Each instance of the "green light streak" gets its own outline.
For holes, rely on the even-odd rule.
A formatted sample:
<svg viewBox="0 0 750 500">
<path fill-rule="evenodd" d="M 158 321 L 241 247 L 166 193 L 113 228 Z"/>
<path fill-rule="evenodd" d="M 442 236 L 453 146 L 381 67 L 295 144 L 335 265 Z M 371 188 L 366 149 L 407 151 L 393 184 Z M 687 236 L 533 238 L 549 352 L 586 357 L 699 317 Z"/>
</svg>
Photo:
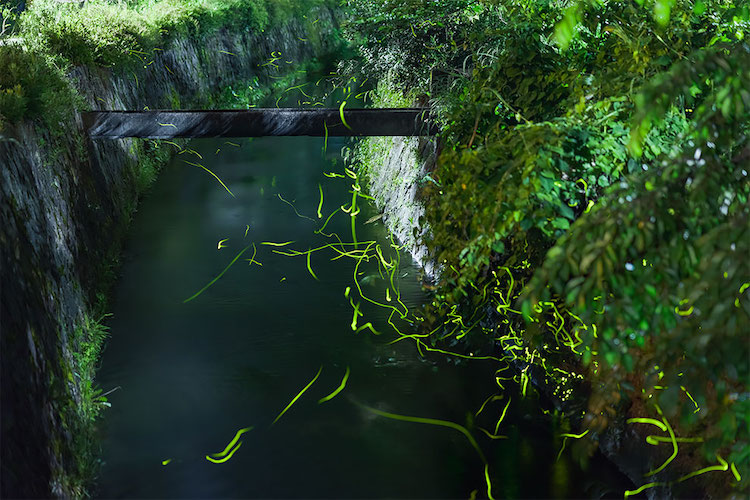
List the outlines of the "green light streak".
<svg viewBox="0 0 750 500">
<path fill-rule="evenodd" d="M 582 433 L 577 435 L 575 434 L 568 433 L 564 433 L 560 435 L 562 437 L 580 439 L 587 435 L 589 431 L 588 429 Z"/>
<path fill-rule="evenodd" d="M 626 490 L 624 493 L 624 497 L 626 500 L 629 496 L 633 495 L 636 495 L 647 489 L 660 485 L 664 485 L 666 483 L 656 482 L 653 482 L 645 484 L 636 490 Z"/>
<path fill-rule="evenodd" d="M 306 261 L 307 263 L 307 268 L 309 272 L 315 280 L 320 281 L 312 269 L 311 264 L 311 256 L 312 252 L 308 249 Z"/>
<path fill-rule="evenodd" d="M 491 487 L 491 482 L 488 471 L 488 464 L 485 464 L 484 473 L 486 481 L 488 499 L 490 500 L 494 500 L 494 497 L 492 496 Z"/>
<path fill-rule="evenodd" d="M 200 164 L 195 163 L 185 160 L 181 160 L 190 165 L 195 166 L 201 168 L 207 172 L 214 177 L 231 196 L 235 198 L 235 196 L 218 176 L 213 172 L 211 170 Z"/>
<path fill-rule="evenodd" d="M 487 437 L 494 440 L 501 439 L 508 439 L 508 436 L 504 435 L 493 434 L 491 433 L 487 430 L 481 427 L 477 427 L 477 429 L 484 433 Z"/>
<path fill-rule="evenodd" d="M 503 395 L 499 395 L 495 394 L 496 395 L 492 395 L 486 399 L 480 407 L 475 414 L 475 417 L 478 417 L 480 413 L 484 410 L 485 406 L 490 402 L 494 402 L 494 401 L 503 399 L 504 397 Z"/>
<path fill-rule="evenodd" d="M 318 188 L 319 186 L 320 199 L 317 211 L 317 215 L 319 219 L 323 217 L 322 216 L 321 210 L 323 205 L 323 192 L 321 184 L 319 182 Z"/>
<path fill-rule="evenodd" d="M 227 445 L 223 451 L 219 453 L 215 453 L 210 455 L 211 457 L 220 458 L 226 455 L 230 450 L 237 442 L 242 434 L 251 431 L 255 427 L 252 426 L 238 430 L 231 442 Z"/>
<path fill-rule="evenodd" d="M 351 367 L 347 366 L 345 374 L 340 384 L 337 389 L 335 389 L 332 393 L 325 397 L 320 399 L 318 402 L 320 404 L 329 401 L 339 394 L 345 387 L 349 377 L 350 373 L 350 368 Z"/>
<path fill-rule="evenodd" d="M 192 296 L 184 300 L 183 303 L 191 301 L 197 297 L 210 287 L 224 275 L 228 270 L 242 255 L 246 251 L 251 247 L 248 245 L 238 253 L 233 260 L 226 267 L 223 271 L 206 285 Z"/>
<path fill-rule="evenodd" d="M 509 399 L 504 408 L 499 419 L 496 424 L 494 432 L 495 436 L 498 433 L 500 424 L 501 424 L 504 419 L 506 415 L 506 413 L 513 398 L 509 397 Z"/>
<path fill-rule="evenodd" d="M 667 427 L 661 422 L 657 420 L 649 418 L 631 418 L 627 420 L 626 419 L 626 423 L 641 423 L 654 425 L 660 428 L 662 431 L 667 432 Z"/>
<path fill-rule="evenodd" d="M 219 459 L 215 459 L 208 455 L 204 457 L 209 461 L 217 464 L 224 463 L 231 459 L 235 452 L 239 449 L 242 444 L 241 440 L 237 445 L 226 457 Z"/>
<path fill-rule="evenodd" d="M 707 472 L 714 471 L 728 471 L 729 467 L 728 463 L 724 460 L 717 454 L 716 457 L 720 464 L 718 465 L 706 467 L 688 474 L 678 479 L 677 482 L 682 482 L 692 477 L 703 474 Z M 736 471 L 736 467 L 733 471 Z"/>
<path fill-rule="evenodd" d="M 471 445 L 477 452 L 484 463 L 487 464 L 487 461 L 477 442 L 466 428 L 453 422 L 442 420 L 429 418 L 408 416 L 383 411 L 358 403 L 354 403 L 366 410 L 377 415 L 391 419 L 415 423 L 419 423 L 432 425 L 446 427 L 459 431 L 468 439 Z"/>
<path fill-rule="evenodd" d="M 659 467 L 651 471 L 643 476 L 647 477 L 651 476 L 659 472 L 665 468 L 676 457 L 678 453 L 678 447 L 674 432 L 666 419 L 663 415 L 658 405 L 655 406 L 659 414 L 660 414 L 669 434 L 673 447 L 673 451 L 669 458 Z"/>
<path fill-rule="evenodd" d="M 278 247 L 282 247 L 293 243 L 295 242 L 293 239 L 292 241 L 282 242 L 284 243 L 266 242 L 261 242 L 262 245 L 266 245 Z"/>
<path fill-rule="evenodd" d="M 340 115 L 341 120 L 345 127 L 349 129 L 349 130 L 353 130 L 352 129 L 346 121 L 344 115 L 344 108 L 346 104 L 346 101 L 343 101 L 339 109 Z"/>
<path fill-rule="evenodd" d="M 293 398 L 290 402 L 280 413 L 274 420 L 271 425 L 274 425 L 291 407 L 295 403 L 313 384 L 318 378 L 322 370 L 322 364 L 321 366 L 313 379 Z"/>
<path fill-rule="evenodd" d="M 294 211 L 298 217 L 307 219 L 312 221 L 316 220 L 307 216 L 300 214 L 292 203 L 284 199 L 281 195 L 282 194 L 277 194 L 278 198 L 285 203 L 292 207 Z"/>
</svg>

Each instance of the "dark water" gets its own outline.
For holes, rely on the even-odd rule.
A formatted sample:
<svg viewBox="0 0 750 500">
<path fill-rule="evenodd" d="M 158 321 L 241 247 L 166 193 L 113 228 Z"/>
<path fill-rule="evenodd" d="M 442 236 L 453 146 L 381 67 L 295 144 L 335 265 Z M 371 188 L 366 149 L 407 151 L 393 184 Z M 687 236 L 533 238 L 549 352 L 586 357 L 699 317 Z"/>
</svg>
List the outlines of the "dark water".
<svg viewBox="0 0 750 500">
<path fill-rule="evenodd" d="M 353 284 L 354 262 L 327 250 L 312 254 L 310 264 L 320 282 L 308 272 L 306 258 L 281 256 L 259 242 L 296 241 L 287 247 L 303 251 L 332 241 L 314 232 L 334 209 L 351 201 L 351 179 L 327 178 L 322 173 L 344 169 L 331 164 L 343 142 L 330 139 L 328 159 L 321 154 L 322 138 L 268 138 L 240 141 L 240 149 L 220 140 L 195 141 L 192 146 L 204 159 L 192 154 L 181 154 L 164 172 L 136 216 L 114 299 L 111 332 L 98 377 L 103 390 L 122 387 L 108 397 L 113 406 L 106 411 L 102 429 L 103 466 L 99 480 L 99 497 L 304 498 L 468 498 L 473 490 L 486 497 L 483 462 L 464 436 L 453 429 L 385 419 L 363 409 L 354 402 L 399 414 L 449 420 L 463 425 L 494 390 L 494 363 L 483 361 L 461 364 L 420 360 L 412 342 L 388 343 L 395 337 L 386 331 L 387 310 L 362 306 L 366 314 L 358 324 L 371 320 L 383 335 L 351 331 L 353 309 L 343 291 Z M 527 408 L 514 403 L 500 429 L 509 439 L 491 441 L 478 432 L 473 433 L 490 461 L 494 497 L 620 496 L 625 483 L 606 465 L 594 461 L 586 472 L 566 455 L 555 463 L 560 443 L 550 424 L 529 403 Z M 425 299 L 419 281 L 419 271 L 404 254 L 397 274 L 404 304 L 415 308 Z M 230 460 L 221 464 L 210 463 L 204 456 L 223 450 L 239 429 L 254 426 Z M 221 279 L 191 302 L 183 302 L 219 274 L 242 249 L 255 241 L 259 265 L 247 265 L 254 249 L 249 248 Z M 385 284 L 372 276 L 376 267 L 362 267 L 363 292 L 384 301 Z M 388 238 L 379 222 L 358 225 L 357 240 L 378 240 L 386 249 Z M 327 226 L 351 242 L 350 218 L 337 214 Z M 320 377 L 274 426 L 270 424 L 295 395 L 313 378 L 322 365 Z M 492 427 L 504 405 L 503 401 L 490 404 L 480 417 L 482 425 Z M 351 373 L 347 386 L 335 399 L 320 405 L 317 401 L 338 387 L 348 366 Z M 237 197 L 233 199 L 208 173 L 183 161 L 198 162 L 213 170 Z M 323 220 L 318 219 L 319 182 L 324 190 Z M 359 222 L 375 214 L 362 204 Z M 303 218 L 276 195 L 292 202 Z"/>
</svg>

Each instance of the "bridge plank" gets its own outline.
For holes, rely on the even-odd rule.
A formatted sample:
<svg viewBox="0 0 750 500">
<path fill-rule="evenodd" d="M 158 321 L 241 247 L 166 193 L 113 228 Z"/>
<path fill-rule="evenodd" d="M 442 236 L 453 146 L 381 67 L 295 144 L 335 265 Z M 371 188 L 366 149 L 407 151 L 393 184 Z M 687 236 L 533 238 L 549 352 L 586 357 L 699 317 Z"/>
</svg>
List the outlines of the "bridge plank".
<svg viewBox="0 0 750 500">
<path fill-rule="evenodd" d="M 437 134 L 437 128 L 429 119 L 429 108 L 394 108 L 344 109 L 344 125 L 338 108 L 254 108 L 247 110 L 217 110 L 207 111 L 189 110 L 179 111 L 165 110 L 143 111 L 97 111 L 81 113 L 85 128 L 91 138 L 104 139 L 131 137 L 158 139 L 214 137 L 306 136 L 421 136 Z"/>
</svg>

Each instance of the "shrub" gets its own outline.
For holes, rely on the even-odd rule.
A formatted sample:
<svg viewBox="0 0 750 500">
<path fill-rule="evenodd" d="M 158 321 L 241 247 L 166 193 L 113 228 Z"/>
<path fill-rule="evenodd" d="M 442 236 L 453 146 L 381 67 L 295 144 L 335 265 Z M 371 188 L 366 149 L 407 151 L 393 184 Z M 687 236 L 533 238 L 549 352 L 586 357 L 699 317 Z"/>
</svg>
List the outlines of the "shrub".
<svg viewBox="0 0 750 500">
<path fill-rule="evenodd" d="M 74 96 L 60 69 L 51 62 L 49 58 L 16 45 L 2 45 L 0 49 L 0 80 L 0 122 L 14 123 L 27 116 L 41 116 L 46 124 L 54 129 L 74 105 Z"/>
</svg>

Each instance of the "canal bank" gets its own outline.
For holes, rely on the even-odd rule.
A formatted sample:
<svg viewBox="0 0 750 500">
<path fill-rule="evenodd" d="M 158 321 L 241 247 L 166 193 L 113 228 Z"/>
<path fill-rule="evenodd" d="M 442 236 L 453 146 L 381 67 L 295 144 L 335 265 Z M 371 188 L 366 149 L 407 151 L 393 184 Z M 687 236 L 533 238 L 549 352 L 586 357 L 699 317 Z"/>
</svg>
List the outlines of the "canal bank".
<svg viewBox="0 0 750 500">
<path fill-rule="evenodd" d="M 119 247 L 140 195 L 150 184 L 161 166 L 174 152 L 174 147 L 133 140 L 90 142 L 79 132 L 81 125 L 72 108 L 63 108 L 59 124 L 51 129 L 45 117 L 3 123 L 0 151 L 3 167 L 0 176 L 0 243 L 2 343 L 2 494 L 9 497 L 80 497 L 96 466 L 96 443 L 92 436 L 93 420 L 106 401 L 92 389 L 92 378 L 104 329 L 102 323 L 108 289 L 116 275 Z M 323 6 L 307 13 L 314 17 L 291 19 L 275 26 L 272 18 L 261 33 L 240 28 L 207 30 L 191 38 L 188 33 L 165 39 L 166 45 L 154 48 L 149 54 L 129 54 L 128 70 L 90 65 L 72 66 L 65 81 L 74 90 L 78 109 L 126 109 L 205 107 L 222 102 L 221 90 L 233 83 L 261 98 L 281 79 L 288 82 L 314 58 L 324 59 L 337 47 L 333 12 Z M 3 60 L 25 60 L 27 48 L 1 47 Z M 276 53 L 290 63 L 268 65 Z"/>
</svg>

